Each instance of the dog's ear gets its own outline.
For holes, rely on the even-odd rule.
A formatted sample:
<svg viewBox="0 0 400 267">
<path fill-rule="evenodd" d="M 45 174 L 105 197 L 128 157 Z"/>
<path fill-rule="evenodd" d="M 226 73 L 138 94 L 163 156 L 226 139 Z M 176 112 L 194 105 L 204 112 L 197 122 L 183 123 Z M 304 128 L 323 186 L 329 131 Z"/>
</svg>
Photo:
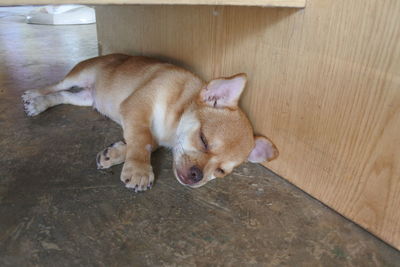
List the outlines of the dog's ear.
<svg viewBox="0 0 400 267">
<path fill-rule="evenodd" d="M 246 84 L 247 80 L 247 75 L 243 73 L 237 74 L 231 77 L 225 78 L 216 79 L 209 82 L 206 87 L 203 88 L 200 93 L 200 100 L 206 104 L 213 107 L 218 108 L 226 108 L 224 107 L 234 108 L 238 106 L 238 102 L 241 94 Z"/>
<path fill-rule="evenodd" d="M 267 162 L 272 160 L 278 157 L 279 153 L 278 149 L 276 147 L 268 138 L 261 136 L 255 136 L 255 145 L 253 149 L 250 153 L 248 157 L 248 161 L 255 163 Z"/>
</svg>

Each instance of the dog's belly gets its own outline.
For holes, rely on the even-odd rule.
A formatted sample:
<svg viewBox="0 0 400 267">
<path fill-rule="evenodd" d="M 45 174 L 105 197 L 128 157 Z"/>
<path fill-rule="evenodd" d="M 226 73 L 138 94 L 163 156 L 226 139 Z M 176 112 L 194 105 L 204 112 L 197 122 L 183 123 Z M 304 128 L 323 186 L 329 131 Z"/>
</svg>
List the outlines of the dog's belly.
<svg viewBox="0 0 400 267">
<path fill-rule="evenodd" d="M 127 86 L 116 85 L 109 88 L 97 87 L 93 92 L 93 107 L 97 110 L 102 114 L 108 117 L 117 123 L 122 125 L 122 117 L 120 111 L 120 107 L 122 102 L 127 98 L 134 92 L 134 88 Z"/>
<path fill-rule="evenodd" d="M 93 107 L 99 112 L 104 115 L 108 117 L 114 121 L 119 124 L 121 124 L 121 116 L 119 110 L 119 105 L 112 101 L 103 99 L 102 98 L 94 97 Z"/>
</svg>

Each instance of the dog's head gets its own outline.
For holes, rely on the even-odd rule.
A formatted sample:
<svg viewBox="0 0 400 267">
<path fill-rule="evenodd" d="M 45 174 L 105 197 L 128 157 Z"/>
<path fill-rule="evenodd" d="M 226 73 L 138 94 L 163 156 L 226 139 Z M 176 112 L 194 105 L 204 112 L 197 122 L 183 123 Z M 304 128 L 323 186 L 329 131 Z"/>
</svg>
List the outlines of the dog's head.
<svg viewBox="0 0 400 267">
<path fill-rule="evenodd" d="M 200 186 L 217 177 L 223 177 L 232 172 L 235 167 L 246 161 L 257 163 L 273 160 L 278 156 L 278 150 L 270 140 L 261 136 L 254 136 L 252 127 L 248 119 L 238 106 L 238 101 L 246 83 L 246 74 L 239 74 L 228 78 L 215 79 L 202 88 L 196 102 L 183 114 L 177 130 L 177 142 L 173 150 L 174 158 L 174 173 L 180 183 L 194 188 Z"/>
</svg>

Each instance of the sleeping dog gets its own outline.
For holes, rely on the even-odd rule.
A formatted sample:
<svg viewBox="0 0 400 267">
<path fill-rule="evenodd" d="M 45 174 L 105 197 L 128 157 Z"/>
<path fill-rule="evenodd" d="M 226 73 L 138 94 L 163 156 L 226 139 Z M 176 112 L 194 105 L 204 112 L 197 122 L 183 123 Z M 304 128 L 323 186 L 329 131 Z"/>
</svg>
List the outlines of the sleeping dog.
<svg viewBox="0 0 400 267">
<path fill-rule="evenodd" d="M 120 178 L 127 188 L 133 188 L 136 192 L 147 190 L 153 186 L 154 176 L 150 160 L 151 153 L 159 146 L 164 146 L 173 150 L 173 171 L 178 181 L 185 186 L 199 187 L 216 178 L 223 177 L 232 172 L 233 168 L 245 161 L 258 163 L 272 160 L 278 156 L 278 149 L 268 138 L 261 136 L 254 136 L 252 127 L 248 119 L 238 106 L 240 95 L 245 87 L 247 78 L 244 73 L 225 78 L 218 78 L 206 83 L 191 72 L 171 64 L 144 57 L 137 57 L 119 54 L 114 54 L 90 59 L 77 64 L 62 81 L 49 87 L 26 91 L 22 97 L 27 115 L 34 116 L 53 106 L 61 104 L 71 104 L 81 106 L 92 106 L 100 112 L 122 126 L 124 141 L 118 141 L 97 154 L 97 168 L 108 168 L 114 165 L 124 163 Z"/>
</svg>

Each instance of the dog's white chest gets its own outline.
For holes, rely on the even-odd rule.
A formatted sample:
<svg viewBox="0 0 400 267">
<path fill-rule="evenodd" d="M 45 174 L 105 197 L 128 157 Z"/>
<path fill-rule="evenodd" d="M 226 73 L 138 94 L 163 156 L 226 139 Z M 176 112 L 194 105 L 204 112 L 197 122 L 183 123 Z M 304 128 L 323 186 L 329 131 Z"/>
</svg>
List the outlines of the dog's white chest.
<svg viewBox="0 0 400 267">
<path fill-rule="evenodd" d="M 167 107 L 165 102 L 161 101 L 157 101 L 154 107 L 153 112 L 153 117 L 151 129 L 152 129 L 152 133 L 158 144 L 162 146 L 170 147 L 173 143 L 173 131 L 171 131 L 171 125 L 173 123 L 167 113 Z"/>
</svg>

